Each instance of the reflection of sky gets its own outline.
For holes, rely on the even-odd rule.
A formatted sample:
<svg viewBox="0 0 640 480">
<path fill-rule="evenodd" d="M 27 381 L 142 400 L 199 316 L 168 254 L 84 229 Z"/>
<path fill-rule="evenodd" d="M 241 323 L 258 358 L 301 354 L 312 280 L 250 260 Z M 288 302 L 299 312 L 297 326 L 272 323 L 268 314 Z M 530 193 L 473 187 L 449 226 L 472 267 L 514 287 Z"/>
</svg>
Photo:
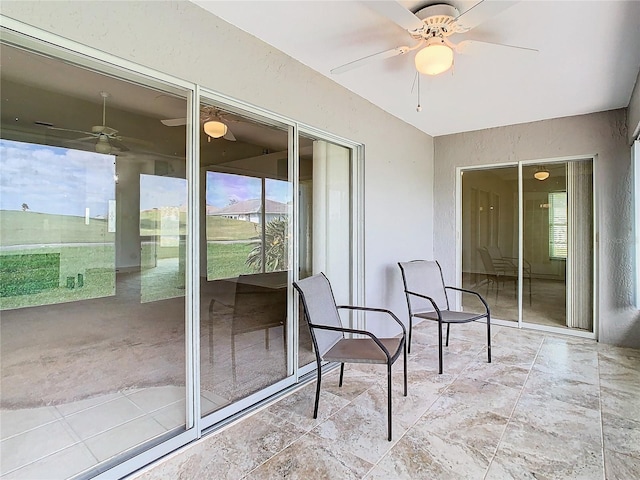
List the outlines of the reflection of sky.
<svg viewBox="0 0 640 480">
<path fill-rule="evenodd" d="M 259 199 L 262 195 L 261 179 L 252 177 L 214 172 L 207 172 L 206 183 L 206 205 L 220 208 L 226 206 L 235 201 L 239 202 L 251 199 Z M 277 180 L 267 179 L 265 182 L 266 198 L 283 203 L 289 202 L 291 198 L 290 185 L 288 182 Z"/>
<path fill-rule="evenodd" d="M 140 211 L 150 210 L 154 208 L 169 207 L 181 207 L 186 206 L 187 200 L 187 179 L 142 174 L 140 177 Z"/>
<path fill-rule="evenodd" d="M 43 213 L 80 216 L 85 216 L 85 209 L 89 208 L 91 217 L 101 216 L 106 217 L 108 212 L 108 199 L 115 199 L 115 156 L 77 150 L 18 142 L 0 139 L 0 188 L 2 192 L 0 199 L 0 210 L 22 210 L 22 205 L 26 204 L 31 211 Z"/>
</svg>

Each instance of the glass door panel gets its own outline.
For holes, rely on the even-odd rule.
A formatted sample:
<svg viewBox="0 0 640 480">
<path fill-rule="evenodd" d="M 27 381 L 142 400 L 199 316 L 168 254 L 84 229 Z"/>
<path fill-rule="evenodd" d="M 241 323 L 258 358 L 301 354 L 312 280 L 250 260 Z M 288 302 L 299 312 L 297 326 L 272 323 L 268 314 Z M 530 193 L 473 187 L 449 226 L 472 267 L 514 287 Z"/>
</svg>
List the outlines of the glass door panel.
<svg viewBox="0 0 640 480">
<path fill-rule="evenodd" d="M 186 173 L 184 130 L 166 131 L 157 118 L 187 114 L 187 92 L 162 91 L 123 80 L 5 44 L 1 45 L 3 102 L 0 147 L 0 227 L 1 393 L 2 449 L 1 476 L 47 478 L 51 471 L 64 478 L 84 472 L 102 471 L 141 451 L 187 430 L 185 309 Z"/>
<path fill-rule="evenodd" d="M 288 129 L 273 125 L 207 104 L 201 104 L 201 111 L 201 223 L 201 399 L 203 416 L 221 409 L 270 386 L 288 376 L 287 295 L 290 275 L 291 241 L 289 233 L 292 216 L 292 185 L 289 179 L 288 158 Z M 217 133 L 210 128 L 210 122 L 222 129 Z"/>
<path fill-rule="evenodd" d="M 593 327 L 593 180 L 591 159 L 567 162 L 523 165 L 523 196 L 524 258 L 523 322 L 549 326 L 575 328 L 591 332 Z"/>
<path fill-rule="evenodd" d="M 323 271 L 330 280 L 338 303 L 349 304 L 352 298 L 351 285 L 351 227 L 352 223 L 351 190 L 352 149 L 320 139 L 300 135 L 299 198 L 300 211 L 299 234 L 299 278 L 304 278 Z M 299 309 L 299 347 L 298 362 L 301 367 L 315 362 L 309 328 L 300 302 Z"/>
<path fill-rule="evenodd" d="M 493 318 L 518 322 L 517 281 L 518 249 L 518 166 L 508 166 L 476 170 L 464 170 L 462 177 L 462 287 L 482 294 L 489 304 Z M 463 309 L 471 311 L 477 310 L 482 306 L 473 296 L 465 295 L 463 299 Z"/>
</svg>

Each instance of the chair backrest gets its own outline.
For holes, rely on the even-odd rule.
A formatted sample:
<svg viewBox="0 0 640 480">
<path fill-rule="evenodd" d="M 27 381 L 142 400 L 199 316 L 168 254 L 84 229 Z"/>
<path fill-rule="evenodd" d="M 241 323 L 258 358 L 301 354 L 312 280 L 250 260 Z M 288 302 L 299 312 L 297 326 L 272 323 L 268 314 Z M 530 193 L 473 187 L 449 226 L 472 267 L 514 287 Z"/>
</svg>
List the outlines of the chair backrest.
<svg viewBox="0 0 640 480">
<path fill-rule="evenodd" d="M 431 297 L 433 299 L 440 310 L 448 310 L 449 306 L 441 269 L 437 261 L 416 260 L 409 262 L 400 262 L 399 264 L 402 274 L 405 291 L 410 291 Z M 413 295 L 406 294 L 410 315 L 423 312 L 433 311 L 434 308 L 430 301 Z"/>
<path fill-rule="evenodd" d="M 332 290 L 329 281 L 323 273 L 319 273 L 293 283 L 294 288 L 298 291 L 302 299 L 305 312 L 317 353 L 321 357 L 344 336 L 342 332 L 317 329 L 313 327 L 321 325 L 342 328 L 342 323 L 337 308 Z"/>
<path fill-rule="evenodd" d="M 496 270 L 491 255 L 486 247 L 478 248 L 478 250 L 481 257 L 482 262 L 485 270 L 485 273 L 489 275 L 496 275 Z"/>
<path fill-rule="evenodd" d="M 504 260 L 503 256 L 499 247 L 495 246 L 489 246 L 487 247 L 486 248 L 488 253 L 493 261 L 504 261 Z"/>
</svg>

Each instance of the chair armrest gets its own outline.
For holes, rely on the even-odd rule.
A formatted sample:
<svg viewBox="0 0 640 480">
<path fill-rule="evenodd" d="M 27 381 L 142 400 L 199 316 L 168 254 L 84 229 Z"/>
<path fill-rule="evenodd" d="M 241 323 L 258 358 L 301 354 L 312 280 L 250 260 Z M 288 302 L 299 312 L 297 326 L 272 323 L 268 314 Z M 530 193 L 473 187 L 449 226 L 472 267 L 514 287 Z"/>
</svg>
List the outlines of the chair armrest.
<svg viewBox="0 0 640 480">
<path fill-rule="evenodd" d="M 530 262 L 527 260 L 523 258 L 523 266 L 525 270 L 528 269 L 530 270 L 531 266 Z M 502 257 L 504 258 L 514 262 L 517 264 L 518 259 L 515 257 Z"/>
<path fill-rule="evenodd" d="M 429 300 L 434 308 L 434 310 L 438 315 L 441 319 L 441 315 L 440 310 L 433 298 L 426 295 L 415 292 L 409 291 L 410 290 L 405 290 L 405 294 L 410 295 L 412 295 Z"/>
<path fill-rule="evenodd" d="M 406 330 L 404 325 L 395 314 L 391 311 L 387 309 L 368 307 L 348 305 L 341 305 L 336 307 L 339 309 L 344 309 L 366 311 L 377 312 L 381 313 L 385 313 L 389 315 L 401 326 L 403 332 L 406 336 Z"/>
<path fill-rule="evenodd" d="M 358 334 L 369 336 L 386 355 L 388 360 L 391 360 L 391 355 L 387 349 L 377 337 L 371 332 L 365 330 L 353 329 L 341 327 L 337 327 L 321 325 L 309 324 L 312 328 L 316 329 L 320 329 L 347 333 Z"/>
<path fill-rule="evenodd" d="M 491 313 L 488 305 L 484 298 L 478 293 L 474 291 L 466 289 L 450 286 L 445 286 L 445 289 L 448 289 L 462 292 L 472 294 L 478 297 L 483 304 L 487 313 Z"/>
</svg>

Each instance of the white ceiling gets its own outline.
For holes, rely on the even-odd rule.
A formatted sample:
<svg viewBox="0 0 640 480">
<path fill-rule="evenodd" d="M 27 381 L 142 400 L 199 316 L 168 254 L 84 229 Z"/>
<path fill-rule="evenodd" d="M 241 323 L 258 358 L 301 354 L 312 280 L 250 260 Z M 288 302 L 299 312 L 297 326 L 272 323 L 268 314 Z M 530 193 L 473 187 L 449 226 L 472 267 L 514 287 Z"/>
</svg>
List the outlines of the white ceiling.
<svg viewBox="0 0 640 480">
<path fill-rule="evenodd" d="M 362 57 L 403 45 L 411 46 L 416 43 L 405 30 L 361 2 L 349 1 L 226 1 L 192 0 L 197 4 L 232 24 L 244 30 L 326 76 L 406 122 L 433 136 L 627 107 L 640 67 L 640 1 L 582 1 L 522 0 L 463 35 L 455 36 L 452 40 L 473 39 L 539 49 L 539 53 L 527 53 L 514 49 L 483 49 L 456 56 L 454 70 L 435 77 L 422 75 L 420 85 L 422 112 L 416 112 L 418 96 L 414 87 L 415 69 L 413 62 L 414 52 L 377 62 L 337 75 L 330 74 L 331 69 Z M 462 13 L 473 6 L 478 0 L 446 0 Z M 414 11 L 426 5 L 436 2 L 400 1 L 402 5 Z"/>
</svg>

